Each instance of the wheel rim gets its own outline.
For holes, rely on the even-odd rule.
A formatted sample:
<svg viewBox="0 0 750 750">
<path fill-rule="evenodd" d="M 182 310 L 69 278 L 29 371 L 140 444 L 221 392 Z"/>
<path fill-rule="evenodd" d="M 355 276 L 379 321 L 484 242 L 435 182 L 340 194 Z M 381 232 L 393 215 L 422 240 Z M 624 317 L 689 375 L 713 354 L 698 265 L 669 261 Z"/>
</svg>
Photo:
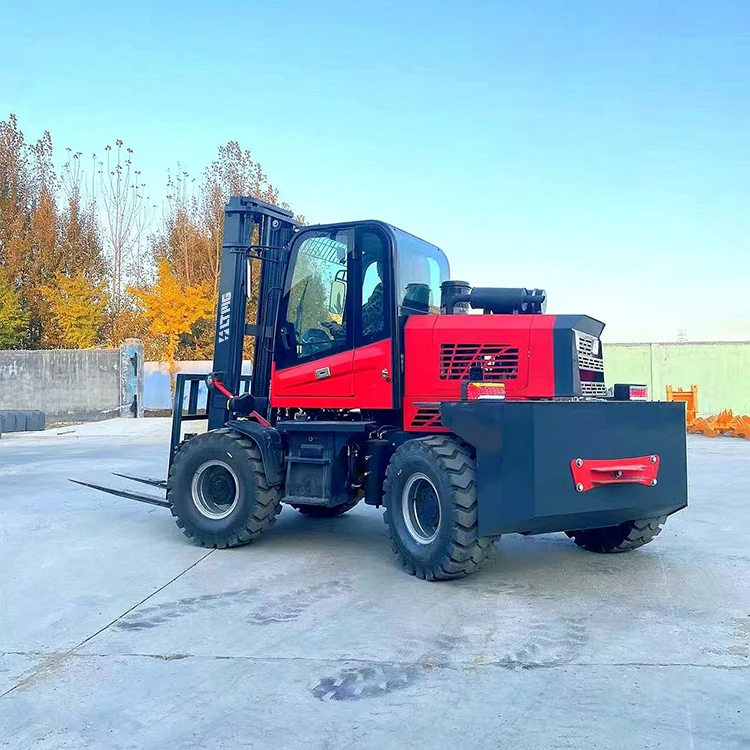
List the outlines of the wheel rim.
<svg viewBox="0 0 750 750">
<path fill-rule="evenodd" d="M 234 470 L 227 464 L 220 460 L 211 460 L 202 464 L 195 473 L 192 480 L 191 491 L 193 503 L 201 515 L 212 520 L 220 520 L 230 515 L 237 505 L 239 500 L 239 480 Z"/>
<path fill-rule="evenodd" d="M 441 517 L 440 507 L 437 490 L 429 477 L 422 472 L 411 475 L 404 486 L 402 493 L 402 513 L 408 533 L 417 543 L 425 545 L 431 543 L 438 535 Z"/>
</svg>

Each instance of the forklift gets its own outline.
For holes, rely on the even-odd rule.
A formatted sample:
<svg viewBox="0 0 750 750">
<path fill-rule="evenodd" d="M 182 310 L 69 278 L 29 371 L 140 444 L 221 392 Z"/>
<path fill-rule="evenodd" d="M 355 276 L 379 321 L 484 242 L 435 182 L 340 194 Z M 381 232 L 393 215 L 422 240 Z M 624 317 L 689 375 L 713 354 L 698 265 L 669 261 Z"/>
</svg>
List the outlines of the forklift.
<svg viewBox="0 0 750 750">
<path fill-rule="evenodd" d="M 546 315 L 547 293 L 542 289 L 476 287 L 451 279 L 447 257 L 439 248 L 387 223 L 373 220 L 299 227 L 290 212 L 250 197 L 232 197 L 226 208 L 212 374 L 177 375 L 167 481 L 128 477 L 166 490 L 166 498 L 89 484 L 96 489 L 168 508 L 188 539 L 206 547 L 223 548 L 248 544 L 272 527 L 284 503 L 313 518 L 332 518 L 363 502 L 383 509 L 392 549 L 407 572 L 425 580 L 456 579 L 475 572 L 501 534 L 565 532 L 579 547 L 604 554 L 640 548 L 658 535 L 667 517 L 688 505 L 684 404 L 648 401 L 645 385 L 617 383 L 610 393 L 605 384 L 601 337 L 604 324 L 586 315 Z M 247 301 L 259 271 L 257 319 L 246 321 Z M 245 337 L 255 339 L 251 375 L 242 375 Z M 182 428 L 192 420 L 207 420 L 206 432 L 189 433 Z M 198 408 L 200 384 L 208 385 L 206 408 Z"/>
</svg>

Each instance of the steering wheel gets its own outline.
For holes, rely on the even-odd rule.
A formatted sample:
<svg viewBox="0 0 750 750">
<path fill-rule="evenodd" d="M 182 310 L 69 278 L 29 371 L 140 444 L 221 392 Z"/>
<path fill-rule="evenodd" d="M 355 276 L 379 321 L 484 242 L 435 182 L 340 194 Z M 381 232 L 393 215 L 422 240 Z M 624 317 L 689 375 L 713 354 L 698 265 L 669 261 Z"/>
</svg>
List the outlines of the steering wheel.
<svg viewBox="0 0 750 750">
<path fill-rule="evenodd" d="M 344 327 L 340 324 L 333 321 L 324 321 L 320 324 L 327 329 L 330 335 L 333 340 L 340 340 L 346 338 L 346 332 Z"/>
<path fill-rule="evenodd" d="M 315 328 L 310 328 L 301 335 L 299 340 L 302 350 L 302 355 L 310 355 L 324 350 L 331 343 L 331 339 L 325 331 Z"/>
</svg>

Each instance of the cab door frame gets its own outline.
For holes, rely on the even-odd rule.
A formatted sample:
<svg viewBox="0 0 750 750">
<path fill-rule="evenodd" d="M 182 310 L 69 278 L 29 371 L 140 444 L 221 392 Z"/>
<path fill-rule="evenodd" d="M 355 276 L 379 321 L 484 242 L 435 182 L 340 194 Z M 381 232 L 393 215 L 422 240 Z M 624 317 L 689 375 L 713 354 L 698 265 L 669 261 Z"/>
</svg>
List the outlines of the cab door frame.
<svg viewBox="0 0 750 750">
<path fill-rule="evenodd" d="M 293 238 L 279 310 L 271 389 L 271 405 L 275 408 L 392 408 L 393 398 L 394 361 L 392 353 L 396 322 L 394 311 L 394 269 L 395 241 L 386 224 L 375 221 L 322 225 L 303 229 Z M 287 322 L 292 282 L 300 245 L 312 236 L 324 236 L 351 229 L 354 238 L 347 254 L 347 289 L 345 307 L 346 337 L 339 346 L 300 358 L 296 351 L 296 342 L 289 339 L 295 335 Z M 364 343 L 362 335 L 362 232 L 369 228 L 375 229 L 384 241 L 386 249 L 386 278 L 384 282 L 385 325 L 391 327 L 383 339 L 371 344 Z M 377 371 L 390 394 L 386 399 L 381 388 L 376 388 L 370 371 L 368 388 L 362 372 L 358 378 L 354 362 L 360 362 L 371 371 L 383 361 L 385 349 L 392 354 L 388 359 L 389 368 L 384 363 Z M 389 369 L 388 379 L 380 375 L 384 369 Z"/>
</svg>

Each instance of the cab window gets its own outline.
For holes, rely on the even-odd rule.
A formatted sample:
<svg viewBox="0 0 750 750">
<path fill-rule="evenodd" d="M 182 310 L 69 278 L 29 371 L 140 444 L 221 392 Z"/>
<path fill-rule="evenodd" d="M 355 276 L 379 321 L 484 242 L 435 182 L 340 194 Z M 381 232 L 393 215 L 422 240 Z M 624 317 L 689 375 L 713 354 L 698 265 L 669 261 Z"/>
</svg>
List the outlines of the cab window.
<svg viewBox="0 0 750 750">
<path fill-rule="evenodd" d="M 389 245 L 382 232 L 372 227 L 364 227 L 360 232 L 358 240 L 358 253 L 361 258 L 361 330 L 356 339 L 356 346 L 373 343 L 390 337 L 390 305 L 386 303 L 389 298 L 390 285 L 388 273 L 389 267 Z"/>
<path fill-rule="evenodd" d="M 448 280 L 450 273 L 447 259 L 439 248 L 401 230 L 394 230 L 396 234 L 398 252 L 397 275 L 397 301 L 402 314 L 417 313 L 438 314 L 440 310 L 441 286 L 442 282 Z"/>
<path fill-rule="evenodd" d="M 294 353 L 286 359 L 302 361 L 328 355 L 347 348 L 347 258 L 353 244 L 353 234 L 351 230 L 339 230 L 306 237 L 296 248 L 293 259 L 293 274 L 287 290 L 286 321 L 286 339 Z"/>
</svg>

